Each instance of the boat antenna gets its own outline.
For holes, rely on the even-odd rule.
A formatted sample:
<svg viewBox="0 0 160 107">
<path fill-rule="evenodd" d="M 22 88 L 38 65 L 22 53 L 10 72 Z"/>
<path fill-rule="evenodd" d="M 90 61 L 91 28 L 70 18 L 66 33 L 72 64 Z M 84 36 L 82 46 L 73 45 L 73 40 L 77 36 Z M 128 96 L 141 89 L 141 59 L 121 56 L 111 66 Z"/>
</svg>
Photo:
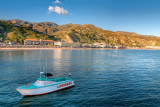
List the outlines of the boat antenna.
<svg viewBox="0 0 160 107">
<path fill-rule="evenodd" d="M 40 73 L 40 79 L 41 77 L 41 72 L 43 68 L 42 68 L 40 60 L 41 60 L 41 51 L 40 49 L 39 59 L 39 63 L 40 71 L 39 75 Z"/>
<path fill-rule="evenodd" d="M 47 55 L 46 57 L 46 75 L 47 75 Z M 46 80 L 47 80 L 47 76 L 46 76 Z"/>
<path fill-rule="evenodd" d="M 39 62 L 40 72 L 41 74 L 41 68 L 40 59 L 40 55 L 39 58 Z M 41 79 L 41 75 L 40 73 L 40 77 Z"/>
</svg>

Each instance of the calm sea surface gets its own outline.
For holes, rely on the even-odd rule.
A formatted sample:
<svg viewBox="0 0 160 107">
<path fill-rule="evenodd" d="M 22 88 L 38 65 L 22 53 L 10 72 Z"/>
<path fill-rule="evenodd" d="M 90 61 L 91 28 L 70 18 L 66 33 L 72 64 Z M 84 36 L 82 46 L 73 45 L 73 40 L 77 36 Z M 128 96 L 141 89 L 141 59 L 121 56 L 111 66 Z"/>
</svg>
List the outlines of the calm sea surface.
<svg viewBox="0 0 160 107">
<path fill-rule="evenodd" d="M 58 49 L 56 50 L 3 50 L 5 51 L 0 50 L 0 106 L 65 106 L 73 107 L 92 106 L 107 106 L 120 106 L 133 107 L 137 106 L 144 107 L 151 106 L 153 107 L 160 106 L 160 50 L 100 50 L 96 49 L 92 50 L 62 50 Z M 43 72 L 47 68 L 48 72 L 53 73 L 55 78 L 60 77 L 68 77 L 68 73 L 72 73 L 71 77 L 75 82 L 75 87 L 60 91 L 44 95 L 31 97 L 23 97 L 20 93 L 16 91 L 16 88 L 27 83 L 31 83 L 37 81 L 35 80 L 39 77 L 40 67 Z M 46 56 L 47 58 L 47 67 L 46 66 Z"/>
</svg>

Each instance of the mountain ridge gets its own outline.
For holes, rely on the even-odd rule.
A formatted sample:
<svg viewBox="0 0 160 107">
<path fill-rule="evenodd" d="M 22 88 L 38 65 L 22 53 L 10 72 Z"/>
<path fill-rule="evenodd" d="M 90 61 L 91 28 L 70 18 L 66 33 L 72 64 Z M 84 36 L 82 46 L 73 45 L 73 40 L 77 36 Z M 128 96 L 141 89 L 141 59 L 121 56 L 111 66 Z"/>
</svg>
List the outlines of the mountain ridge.
<svg viewBox="0 0 160 107">
<path fill-rule="evenodd" d="M 14 20 L 4 20 L 4 22 L 8 22 L 9 23 L 13 26 L 20 26 L 24 28 L 26 27 L 30 29 L 30 30 L 34 32 L 39 32 L 37 33 L 42 34 L 49 38 L 47 39 L 52 39 L 56 41 L 59 40 L 61 41 L 72 42 L 70 41 L 74 42 L 85 43 L 89 44 L 97 42 L 103 42 L 111 44 L 114 43 L 118 43 L 123 45 L 124 46 L 148 46 L 146 45 L 153 46 L 160 46 L 160 37 L 149 35 L 144 35 L 138 34 L 134 32 L 117 31 L 115 32 L 107 30 L 104 30 L 95 26 L 96 25 L 88 24 L 81 25 L 79 24 L 74 24 L 70 23 L 63 25 L 59 25 L 53 22 L 44 22 L 34 23 L 16 19 Z M 0 26 L 0 27 L 4 28 L 1 26 Z M 11 32 L 10 36 L 12 34 Z M 5 32 L 8 33 L 10 32 Z"/>
</svg>

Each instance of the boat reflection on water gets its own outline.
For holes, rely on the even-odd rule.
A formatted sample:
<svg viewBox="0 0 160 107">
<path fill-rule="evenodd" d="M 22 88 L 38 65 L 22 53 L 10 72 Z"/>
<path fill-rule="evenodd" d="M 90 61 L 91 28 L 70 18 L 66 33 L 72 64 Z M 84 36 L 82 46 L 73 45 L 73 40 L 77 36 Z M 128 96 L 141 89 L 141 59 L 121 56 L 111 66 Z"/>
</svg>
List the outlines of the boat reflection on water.
<svg viewBox="0 0 160 107">
<path fill-rule="evenodd" d="M 54 93 L 49 94 L 40 96 L 34 96 L 26 97 L 22 97 L 22 99 L 20 99 L 19 103 L 18 101 L 18 106 L 32 106 L 30 105 L 35 106 L 44 106 L 42 105 L 47 106 L 52 105 L 51 102 L 51 98 L 53 97 L 56 97 Z M 41 100 L 44 99 L 46 100 Z M 48 97 L 52 97 L 50 98 Z"/>
<path fill-rule="evenodd" d="M 33 97 L 21 97 L 23 98 L 19 101 L 18 106 L 22 106 L 33 105 L 35 103 L 35 99 L 36 99 L 38 98 L 35 98 L 39 96 L 35 96 Z"/>
</svg>

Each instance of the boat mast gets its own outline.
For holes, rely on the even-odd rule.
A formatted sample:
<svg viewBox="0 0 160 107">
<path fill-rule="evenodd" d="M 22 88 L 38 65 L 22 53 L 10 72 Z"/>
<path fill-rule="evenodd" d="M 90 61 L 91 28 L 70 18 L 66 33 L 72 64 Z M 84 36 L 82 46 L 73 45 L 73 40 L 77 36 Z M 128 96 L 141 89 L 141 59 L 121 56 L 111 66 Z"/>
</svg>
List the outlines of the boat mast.
<svg viewBox="0 0 160 107">
<path fill-rule="evenodd" d="M 47 79 L 47 55 L 46 57 L 46 81 Z"/>
<path fill-rule="evenodd" d="M 40 73 L 40 79 L 41 77 L 41 68 L 40 59 L 40 55 L 39 57 L 39 61 Z"/>
</svg>

